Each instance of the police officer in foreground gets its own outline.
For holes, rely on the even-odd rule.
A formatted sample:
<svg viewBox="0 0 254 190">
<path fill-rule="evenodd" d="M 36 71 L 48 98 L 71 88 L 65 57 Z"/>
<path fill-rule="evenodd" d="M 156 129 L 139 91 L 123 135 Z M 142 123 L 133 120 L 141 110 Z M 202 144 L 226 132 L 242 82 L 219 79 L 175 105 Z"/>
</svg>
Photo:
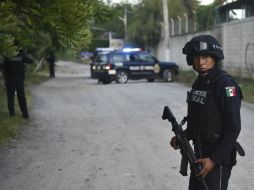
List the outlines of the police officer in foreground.
<svg viewBox="0 0 254 190">
<path fill-rule="evenodd" d="M 199 75 L 193 84 L 191 90 L 188 94 L 187 100 L 188 106 L 188 124 L 185 133 L 188 139 L 193 141 L 195 153 L 198 159 L 198 162 L 202 164 L 203 168 L 201 172 L 196 175 L 193 170 L 190 175 L 189 186 L 189 190 L 203 190 L 205 187 L 198 178 L 198 175 L 204 177 L 209 190 L 226 190 L 228 185 L 228 181 L 230 177 L 232 168 L 236 163 L 236 149 L 241 149 L 240 145 L 236 141 L 241 130 L 240 109 L 242 96 L 242 92 L 238 85 L 229 74 L 219 68 L 218 63 L 219 62 L 224 59 L 222 48 L 218 41 L 212 35 L 200 35 L 191 39 L 183 48 L 183 52 L 186 56 L 187 64 L 192 67 Z M 173 148 L 177 149 L 178 147 L 176 137 L 173 137 L 170 143 Z"/>
<path fill-rule="evenodd" d="M 23 118 L 28 119 L 29 117 L 26 100 L 24 87 L 25 73 L 25 63 L 32 63 L 33 61 L 22 48 L 15 57 L 5 58 L 3 66 L 5 81 L 5 83 L 7 91 L 7 100 L 9 113 L 10 117 L 15 115 L 14 102 L 15 91 L 17 94 L 17 96 L 20 109 L 22 113 Z"/>
</svg>

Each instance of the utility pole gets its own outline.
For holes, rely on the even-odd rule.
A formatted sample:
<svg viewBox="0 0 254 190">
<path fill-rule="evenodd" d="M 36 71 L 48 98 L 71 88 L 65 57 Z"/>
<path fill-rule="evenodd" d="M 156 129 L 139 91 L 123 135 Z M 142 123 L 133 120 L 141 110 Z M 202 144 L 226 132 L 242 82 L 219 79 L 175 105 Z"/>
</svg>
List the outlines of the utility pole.
<svg viewBox="0 0 254 190">
<path fill-rule="evenodd" d="M 164 29 L 165 39 L 164 37 L 165 51 L 165 60 L 168 61 L 170 60 L 170 56 L 169 41 L 169 25 L 168 10 L 168 2 L 167 0 L 163 0 L 163 17 Z"/>
<path fill-rule="evenodd" d="M 124 11 L 124 17 L 119 17 L 120 20 L 123 21 L 124 25 L 124 34 L 125 34 L 124 38 L 125 44 L 128 40 L 127 27 L 127 9 L 125 6 Z"/>
</svg>

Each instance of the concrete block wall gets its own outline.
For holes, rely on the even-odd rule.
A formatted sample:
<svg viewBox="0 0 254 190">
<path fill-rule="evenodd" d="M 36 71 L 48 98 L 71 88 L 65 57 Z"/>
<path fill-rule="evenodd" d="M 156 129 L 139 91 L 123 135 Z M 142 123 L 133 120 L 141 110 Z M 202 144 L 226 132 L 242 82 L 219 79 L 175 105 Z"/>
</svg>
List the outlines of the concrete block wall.
<svg viewBox="0 0 254 190">
<path fill-rule="evenodd" d="M 222 65 L 224 69 L 235 76 L 247 78 L 254 78 L 254 16 L 246 19 L 223 24 L 216 27 L 213 30 L 187 34 L 170 37 L 169 41 L 170 51 L 170 61 L 173 61 L 177 63 L 181 69 L 186 70 L 192 68 L 187 65 L 185 56 L 182 53 L 182 49 L 187 41 L 188 41 L 193 37 L 202 34 L 209 34 L 215 36 L 219 41 L 222 45 L 224 53 L 225 58 Z M 158 46 L 153 48 L 154 54 L 161 60 L 166 60 L 165 51 L 165 43 L 162 39 Z"/>
<path fill-rule="evenodd" d="M 222 39 L 222 43 L 225 56 L 225 60 L 223 62 L 224 69 L 236 76 L 243 77 L 249 77 L 254 78 L 254 18 L 251 17 L 240 21 L 236 21 L 219 26 L 223 30 L 221 30 L 223 38 Z"/>
</svg>

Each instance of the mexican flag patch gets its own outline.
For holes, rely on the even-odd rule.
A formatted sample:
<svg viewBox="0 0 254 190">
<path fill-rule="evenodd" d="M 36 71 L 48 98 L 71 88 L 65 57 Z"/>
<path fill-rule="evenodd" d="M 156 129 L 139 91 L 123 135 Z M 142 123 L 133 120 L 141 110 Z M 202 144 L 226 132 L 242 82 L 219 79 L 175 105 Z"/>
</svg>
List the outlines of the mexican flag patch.
<svg viewBox="0 0 254 190">
<path fill-rule="evenodd" d="M 234 86 L 230 87 L 225 87 L 226 92 L 226 96 L 228 97 L 232 97 L 236 96 L 236 91 Z"/>
</svg>

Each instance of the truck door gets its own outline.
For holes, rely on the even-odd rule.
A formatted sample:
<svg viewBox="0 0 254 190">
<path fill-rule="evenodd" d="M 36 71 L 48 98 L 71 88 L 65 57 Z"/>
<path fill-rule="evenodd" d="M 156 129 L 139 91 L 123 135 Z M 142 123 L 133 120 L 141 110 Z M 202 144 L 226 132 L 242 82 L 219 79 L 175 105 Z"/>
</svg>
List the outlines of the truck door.
<svg viewBox="0 0 254 190">
<path fill-rule="evenodd" d="M 150 76 L 154 75 L 154 65 L 156 61 L 155 60 L 152 56 L 153 55 L 151 55 L 147 53 L 142 53 L 138 54 L 138 60 L 140 64 L 140 74 L 144 75 L 145 76 Z"/>
</svg>

